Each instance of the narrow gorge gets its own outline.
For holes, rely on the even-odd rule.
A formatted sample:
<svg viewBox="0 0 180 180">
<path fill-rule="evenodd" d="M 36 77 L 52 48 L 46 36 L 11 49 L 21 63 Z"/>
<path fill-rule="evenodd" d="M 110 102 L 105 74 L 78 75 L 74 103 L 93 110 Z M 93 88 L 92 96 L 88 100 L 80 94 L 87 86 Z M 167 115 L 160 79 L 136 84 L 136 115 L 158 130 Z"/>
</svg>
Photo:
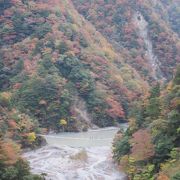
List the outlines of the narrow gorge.
<svg viewBox="0 0 180 180">
<path fill-rule="evenodd" d="M 0 180 L 130 180 L 180 180 L 180 174 L 180 86 L 180 41 L 179 37 L 180 31 L 180 0 L 175 0 L 0 0 Z"/>
</svg>

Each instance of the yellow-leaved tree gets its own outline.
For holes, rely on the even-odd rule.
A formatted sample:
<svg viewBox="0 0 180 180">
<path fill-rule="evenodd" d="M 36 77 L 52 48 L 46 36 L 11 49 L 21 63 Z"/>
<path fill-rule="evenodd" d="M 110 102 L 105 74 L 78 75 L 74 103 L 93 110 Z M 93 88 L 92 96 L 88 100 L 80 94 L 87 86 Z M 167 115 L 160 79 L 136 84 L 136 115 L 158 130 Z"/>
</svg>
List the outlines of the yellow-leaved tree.
<svg viewBox="0 0 180 180">
<path fill-rule="evenodd" d="M 27 137 L 29 142 L 32 143 L 36 140 L 36 136 L 35 132 L 30 132 L 32 133 L 28 133 Z"/>
<path fill-rule="evenodd" d="M 63 130 L 63 132 L 66 125 L 67 125 L 67 121 L 65 119 L 61 119 L 59 122 L 59 123 Z"/>
</svg>

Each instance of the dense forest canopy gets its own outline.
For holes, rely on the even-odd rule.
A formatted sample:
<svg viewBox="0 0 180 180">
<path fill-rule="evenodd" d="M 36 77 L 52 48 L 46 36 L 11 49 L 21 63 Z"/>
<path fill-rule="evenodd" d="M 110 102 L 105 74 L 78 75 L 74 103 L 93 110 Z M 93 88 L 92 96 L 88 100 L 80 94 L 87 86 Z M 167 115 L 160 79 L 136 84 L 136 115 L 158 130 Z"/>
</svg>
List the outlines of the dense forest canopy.
<svg viewBox="0 0 180 180">
<path fill-rule="evenodd" d="M 180 71 L 178 65 L 180 61 L 180 47 L 179 34 L 180 4 L 178 0 L 98 0 L 92 1 L 78 0 L 0 0 L 0 180 L 16 180 L 43 179 L 39 176 L 31 175 L 28 164 L 21 157 L 21 149 L 28 148 L 37 148 L 44 140 L 36 135 L 40 133 L 46 133 L 52 130 L 56 132 L 66 131 L 71 132 L 85 131 L 94 125 L 98 127 L 116 126 L 120 123 L 129 122 L 129 129 L 114 142 L 114 158 L 133 180 L 144 180 L 156 178 L 160 180 L 170 178 L 174 180 L 180 177 L 178 173 L 179 167 L 179 126 L 180 122 L 179 111 L 179 81 Z M 82 117 L 80 111 L 85 111 L 88 118 Z"/>
<path fill-rule="evenodd" d="M 121 138 L 117 138 L 114 143 L 114 157 L 119 164 L 129 175 L 133 179 L 159 179 L 157 180 L 166 179 L 170 179 L 174 180 L 179 179 L 180 175 L 179 173 L 180 165 L 180 148 L 179 150 L 180 143 L 179 138 L 180 140 L 180 102 L 179 95 L 180 89 L 179 87 L 180 83 L 179 79 L 180 67 L 178 67 L 176 74 L 173 80 L 164 88 L 160 92 L 160 87 L 158 83 L 153 89 L 152 87 L 151 93 L 147 101 L 136 102 L 136 106 L 133 110 L 130 117 L 130 126 Z"/>
<path fill-rule="evenodd" d="M 153 73 L 153 67 L 148 62 L 149 57 L 147 55 L 147 42 L 143 39 L 147 29 L 148 33 L 149 39 L 152 43 L 152 49 L 156 57 L 156 62 L 158 67 L 156 73 L 158 77 L 163 77 L 167 79 L 171 79 L 173 70 L 176 65 L 176 63 L 180 61 L 179 56 L 179 25 L 179 2 L 170 0 L 166 1 L 162 1 L 130 0 L 98 1 L 74 0 L 73 2 L 78 9 L 79 12 L 97 28 L 97 30 L 101 32 L 112 44 L 115 49 L 122 51 L 128 51 L 126 61 L 134 68 L 146 79 L 151 80 L 150 77 L 154 78 Z M 135 19 L 137 15 L 140 23 L 137 23 Z"/>
</svg>

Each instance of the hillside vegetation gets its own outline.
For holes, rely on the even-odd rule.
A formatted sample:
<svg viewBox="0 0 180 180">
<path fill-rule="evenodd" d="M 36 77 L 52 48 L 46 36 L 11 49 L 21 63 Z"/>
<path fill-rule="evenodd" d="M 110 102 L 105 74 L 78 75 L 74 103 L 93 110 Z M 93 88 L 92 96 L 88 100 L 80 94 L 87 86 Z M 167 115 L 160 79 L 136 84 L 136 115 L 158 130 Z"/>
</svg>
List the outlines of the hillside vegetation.
<svg viewBox="0 0 180 180">
<path fill-rule="evenodd" d="M 91 115 L 94 123 L 100 126 L 112 125 L 116 122 L 124 121 L 128 110 L 129 102 L 141 95 L 147 94 L 148 85 L 130 65 L 126 64 L 123 55 L 115 52 L 113 48 L 100 33 L 97 32 L 94 27 L 83 19 L 77 12 L 69 1 L 17 1 L 16 3 L 12 1 L 11 8 L 5 9 L 4 13 L 1 17 L 1 66 L 1 71 L 3 78 L 0 85 L 3 91 L 11 91 L 12 95 L 12 104 L 22 112 L 27 114 L 37 119 L 42 126 L 56 128 L 61 118 L 66 119 L 69 124 L 76 126 L 76 112 L 71 108 L 76 96 L 82 98 L 86 103 L 88 111 Z"/>
<path fill-rule="evenodd" d="M 0 3 L 0 120 L 1 126 L 0 130 L 2 151 L 1 152 L 1 179 L 23 179 L 29 175 L 29 169 L 25 162 L 20 170 L 18 164 L 21 152 L 15 147 L 28 148 L 35 148 L 41 144 L 42 140 L 36 136 L 36 133 L 45 132 L 50 130 L 61 131 L 77 131 L 86 130 L 91 124 L 95 124 L 101 127 L 115 125 L 116 123 L 126 121 L 126 118 L 130 102 L 138 96 L 143 94 L 147 94 L 148 85 L 131 66 L 125 63 L 123 55 L 115 52 L 113 48 L 100 33 L 96 31 L 94 27 L 78 14 L 70 1 L 38 1 L 10 0 L 6 1 L 2 0 Z M 75 106 L 78 100 L 82 101 L 92 121 L 87 123 L 83 118 Z M 36 179 L 41 177 L 27 177 Z M 79 107 L 81 112 L 84 108 Z M 3 158 L 7 156 L 7 160 Z"/>
<path fill-rule="evenodd" d="M 37 148 L 45 141 L 36 135 L 40 133 L 71 131 L 70 132 L 86 131 L 89 127 L 97 127 L 118 126 L 118 124 L 129 121 L 133 124 L 123 137 L 122 142 L 126 144 L 122 155 L 128 159 L 126 155 L 131 151 L 130 139 L 145 135 L 149 141 L 147 145 L 151 151 L 147 158 L 153 157 L 156 161 L 153 167 L 153 175 L 160 170 L 167 176 L 171 176 L 160 166 L 161 162 L 168 166 L 165 162 L 171 151 L 178 153 L 178 129 L 172 131 L 168 125 L 168 132 L 164 133 L 166 121 L 170 121 L 175 115 L 179 116 L 178 98 L 179 84 L 175 80 L 168 85 L 168 89 L 154 93 L 149 90 L 159 82 L 159 88 L 167 85 L 173 78 L 175 70 L 180 61 L 179 24 L 179 1 L 131 0 L 100 0 L 96 1 L 72 0 L 0 0 L 0 180 L 17 180 L 42 179 L 42 177 L 30 174 L 28 164 L 20 158 L 22 149 L 31 148 Z M 168 137 L 167 151 L 161 152 L 153 148 L 161 141 L 164 134 Z M 119 145 L 115 147 L 115 158 L 120 162 L 121 140 Z M 173 119 L 172 126 L 176 128 L 179 124 L 178 119 Z M 141 156 L 140 160 L 147 165 L 154 163 L 148 160 L 144 161 Z M 163 123 L 163 128 L 155 129 Z M 138 171 L 133 171 L 132 177 Z M 156 157 L 158 153 L 163 157 Z M 149 142 L 154 138 L 153 144 Z M 137 167 L 133 163 L 133 168 Z M 178 74 L 175 79 L 179 78 Z M 175 103 L 171 106 L 172 101 Z M 154 126 L 155 130 L 151 131 Z"/>
<path fill-rule="evenodd" d="M 150 82 L 154 79 L 159 78 L 172 79 L 173 69 L 180 60 L 179 47 L 180 49 L 179 40 L 179 9 L 180 5 L 179 1 L 169 0 L 166 1 L 162 0 L 112 0 L 114 1 L 106 0 L 98 1 L 74 0 L 73 2 L 81 14 L 95 26 L 97 30 L 103 34 L 112 44 L 115 49 L 126 53 L 126 62 L 136 69 L 140 74 L 143 77 Z M 151 57 L 147 54 L 151 45 L 152 47 Z M 148 33 L 148 37 L 144 37 L 146 33 Z M 153 58 L 155 62 L 151 62 Z M 148 44 L 152 42 L 152 45 Z"/>
<path fill-rule="evenodd" d="M 130 178 L 134 180 L 143 180 L 152 179 L 165 180 L 167 179 L 176 180 L 180 178 L 180 147 L 179 149 L 180 143 L 180 95 L 179 97 L 180 89 L 179 87 L 180 83 L 180 68 L 178 68 L 174 80 L 169 83 L 161 92 L 158 84 L 151 90 L 151 94 L 147 100 L 142 102 L 136 102 L 131 114 L 130 119 L 130 126 L 126 132 L 121 136 L 116 138 L 114 144 L 114 156 L 115 160 L 119 163 L 120 167 L 128 173 Z"/>
</svg>

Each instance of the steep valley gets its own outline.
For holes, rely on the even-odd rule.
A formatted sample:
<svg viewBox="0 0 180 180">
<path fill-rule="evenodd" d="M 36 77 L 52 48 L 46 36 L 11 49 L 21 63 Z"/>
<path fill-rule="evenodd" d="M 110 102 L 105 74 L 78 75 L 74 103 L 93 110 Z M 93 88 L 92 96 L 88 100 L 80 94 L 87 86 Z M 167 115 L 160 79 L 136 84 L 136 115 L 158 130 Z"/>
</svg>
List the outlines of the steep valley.
<svg viewBox="0 0 180 180">
<path fill-rule="evenodd" d="M 41 180 L 45 179 L 60 180 L 122 180 L 126 179 L 137 180 L 177 180 L 180 176 L 180 146 L 179 141 L 180 125 L 180 41 L 179 36 L 180 4 L 179 0 L 43 0 L 0 0 L 0 180 Z"/>
</svg>

